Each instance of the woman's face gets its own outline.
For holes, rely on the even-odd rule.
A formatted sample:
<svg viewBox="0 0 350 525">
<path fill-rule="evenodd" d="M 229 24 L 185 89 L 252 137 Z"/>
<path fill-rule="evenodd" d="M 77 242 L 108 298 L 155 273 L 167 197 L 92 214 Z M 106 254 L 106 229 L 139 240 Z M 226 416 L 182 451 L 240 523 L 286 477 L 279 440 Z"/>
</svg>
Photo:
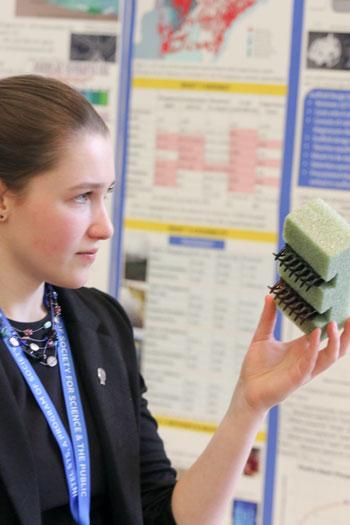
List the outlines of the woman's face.
<svg viewBox="0 0 350 525">
<path fill-rule="evenodd" d="M 19 197 L 7 191 L 4 198 L 7 209 L 7 219 L 0 226 L 0 234 L 3 252 L 12 275 L 22 276 L 36 283 L 49 282 L 58 286 L 76 288 L 84 285 L 88 277 L 90 267 L 94 260 L 101 240 L 108 239 L 114 232 L 106 211 L 105 200 L 114 182 L 114 168 L 112 143 L 108 137 L 83 133 L 69 141 L 56 168 L 30 179 L 23 196 Z"/>
</svg>

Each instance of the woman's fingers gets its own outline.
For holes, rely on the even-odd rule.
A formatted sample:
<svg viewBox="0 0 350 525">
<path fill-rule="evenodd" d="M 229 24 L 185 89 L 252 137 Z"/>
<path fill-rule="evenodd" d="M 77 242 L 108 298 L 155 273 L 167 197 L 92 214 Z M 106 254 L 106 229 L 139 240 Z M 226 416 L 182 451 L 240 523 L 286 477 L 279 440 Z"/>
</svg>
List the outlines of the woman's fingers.
<svg viewBox="0 0 350 525">
<path fill-rule="evenodd" d="M 308 339 L 308 347 L 307 351 L 310 355 L 314 357 L 314 360 L 316 360 L 319 350 L 320 343 L 321 339 L 321 330 L 320 328 L 316 328 L 309 334 Z"/>
<path fill-rule="evenodd" d="M 302 336 L 297 342 L 302 350 L 303 359 L 299 363 L 299 367 L 301 376 L 307 379 L 314 376 L 314 371 L 318 356 L 321 335 L 321 331 L 319 328 L 315 328 L 309 335 Z"/>
<path fill-rule="evenodd" d="M 315 329 L 308 337 L 308 341 L 309 343 L 306 351 L 307 355 L 306 360 L 308 361 L 311 368 L 311 376 L 314 377 L 327 369 L 338 359 L 350 351 L 350 317 L 344 325 L 344 329 L 341 336 L 336 322 L 332 321 L 327 326 L 328 344 L 323 350 L 319 350 L 321 329 Z"/>
<path fill-rule="evenodd" d="M 325 370 L 330 366 L 338 359 L 340 352 L 340 333 L 337 326 L 337 322 L 331 321 L 333 322 L 328 323 L 327 327 L 328 343 L 325 349 L 319 351 L 317 359 L 312 375 L 313 377 L 317 375 Z"/>
<path fill-rule="evenodd" d="M 265 298 L 264 307 L 256 330 L 251 343 L 268 339 L 273 336 L 276 318 L 276 308 L 275 304 L 271 295 L 267 295 Z"/>
<path fill-rule="evenodd" d="M 340 338 L 340 344 L 339 357 L 343 357 L 350 349 L 350 317 L 345 323 L 343 332 Z"/>
</svg>

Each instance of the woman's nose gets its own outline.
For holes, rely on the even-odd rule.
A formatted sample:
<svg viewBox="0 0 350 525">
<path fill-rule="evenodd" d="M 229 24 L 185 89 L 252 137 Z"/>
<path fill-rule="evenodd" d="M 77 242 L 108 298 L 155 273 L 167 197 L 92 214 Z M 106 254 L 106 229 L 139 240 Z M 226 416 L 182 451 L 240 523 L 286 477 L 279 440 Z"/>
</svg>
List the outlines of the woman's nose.
<svg viewBox="0 0 350 525">
<path fill-rule="evenodd" d="M 96 216 L 89 229 L 89 236 L 96 238 L 103 240 L 107 240 L 113 235 L 114 229 L 108 213 L 104 205 L 99 211 L 97 216 Z"/>
</svg>

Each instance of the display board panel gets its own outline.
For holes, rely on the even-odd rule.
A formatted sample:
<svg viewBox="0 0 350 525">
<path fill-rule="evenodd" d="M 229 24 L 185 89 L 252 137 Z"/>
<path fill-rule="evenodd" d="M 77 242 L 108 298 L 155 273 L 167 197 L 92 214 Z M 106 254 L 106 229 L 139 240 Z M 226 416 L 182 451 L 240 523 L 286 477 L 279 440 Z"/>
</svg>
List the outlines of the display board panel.
<svg viewBox="0 0 350 525">
<path fill-rule="evenodd" d="M 331 1 L 323 2 L 314 0 L 299 3 L 295 11 L 294 25 L 301 29 L 294 33 L 292 45 L 293 52 L 289 85 L 293 88 L 289 93 L 286 141 L 288 147 L 286 152 L 280 206 L 280 225 L 290 209 L 299 207 L 312 198 L 319 197 L 324 199 L 350 222 L 349 169 L 349 129 L 348 120 L 350 95 L 349 86 L 349 43 L 350 1 Z M 350 420 L 350 360 L 348 355 L 334 367 L 308 385 L 281 406 L 279 416 L 277 470 L 274 486 L 275 496 L 273 523 L 284 525 L 325 525 L 331 523 L 344 525 L 350 522 L 349 480 L 350 474 L 349 424 Z M 292 323 L 282 320 L 282 336 L 288 338 L 296 336 L 299 332 Z"/>
<path fill-rule="evenodd" d="M 282 3 L 278 0 L 237 2 L 230 0 L 217 3 L 138 1 L 136 14 L 128 162 L 126 180 L 123 256 L 123 275 L 120 297 L 132 320 L 140 354 L 141 369 L 147 381 L 150 406 L 157 417 L 167 450 L 177 468 L 186 470 L 204 448 L 226 410 L 268 286 L 274 279 L 273 253 L 277 242 L 279 191 L 281 173 L 292 11 L 292 2 Z M 264 425 L 257 437 L 235 499 L 227 510 L 227 523 L 255 523 L 262 520 L 267 429 Z"/>
</svg>

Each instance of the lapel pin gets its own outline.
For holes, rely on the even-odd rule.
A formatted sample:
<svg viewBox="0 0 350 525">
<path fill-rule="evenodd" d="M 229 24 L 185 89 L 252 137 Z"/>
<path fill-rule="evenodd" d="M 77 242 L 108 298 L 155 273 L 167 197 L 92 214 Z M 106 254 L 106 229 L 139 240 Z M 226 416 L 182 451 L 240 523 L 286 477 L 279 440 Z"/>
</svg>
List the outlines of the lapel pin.
<svg viewBox="0 0 350 525">
<path fill-rule="evenodd" d="M 97 374 L 99 381 L 102 386 L 105 386 L 106 384 L 106 371 L 102 368 L 98 368 L 97 370 Z"/>
</svg>

